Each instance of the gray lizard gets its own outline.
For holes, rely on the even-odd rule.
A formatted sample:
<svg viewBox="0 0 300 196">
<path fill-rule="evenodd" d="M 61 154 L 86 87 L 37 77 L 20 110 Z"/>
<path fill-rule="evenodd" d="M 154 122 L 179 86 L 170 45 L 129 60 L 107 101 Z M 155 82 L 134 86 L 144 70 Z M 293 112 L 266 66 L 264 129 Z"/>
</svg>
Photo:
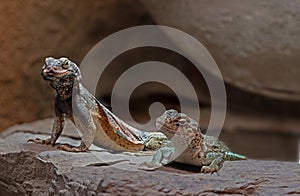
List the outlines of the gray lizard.
<svg viewBox="0 0 300 196">
<path fill-rule="evenodd" d="M 164 114 L 157 119 L 156 123 L 159 130 L 167 136 L 172 142 L 170 145 L 160 148 L 154 155 L 151 162 L 145 162 L 141 164 L 139 168 L 145 170 L 154 170 L 157 168 L 162 166 L 163 160 L 167 163 L 173 161 L 197 166 L 201 166 L 201 172 L 206 173 L 213 173 L 219 171 L 222 167 L 224 161 L 244 160 L 248 158 L 245 156 L 233 153 L 230 150 L 225 144 L 212 136 L 208 136 L 201 133 L 200 127 L 197 122 L 185 114 L 176 112 L 176 110 L 172 109 L 164 112 Z"/>
<path fill-rule="evenodd" d="M 65 119 L 68 118 L 75 124 L 82 134 L 81 142 L 80 146 L 74 146 L 67 144 L 63 144 L 58 146 L 59 149 L 72 152 L 83 152 L 88 150 L 92 143 L 101 147 L 117 151 L 130 151 L 151 150 L 155 150 L 168 143 L 168 139 L 161 133 L 157 132 L 144 132 L 133 127 L 127 124 L 115 115 L 100 102 L 80 84 L 81 74 L 79 68 L 75 63 L 64 57 L 57 59 L 50 57 L 46 58 L 41 74 L 42 74 L 44 80 L 49 81 L 51 86 L 56 90 L 55 107 L 55 118 L 50 138 L 43 140 L 38 138 L 27 140 L 30 142 L 55 146 L 57 140 L 61 134 L 64 126 Z"/>
</svg>

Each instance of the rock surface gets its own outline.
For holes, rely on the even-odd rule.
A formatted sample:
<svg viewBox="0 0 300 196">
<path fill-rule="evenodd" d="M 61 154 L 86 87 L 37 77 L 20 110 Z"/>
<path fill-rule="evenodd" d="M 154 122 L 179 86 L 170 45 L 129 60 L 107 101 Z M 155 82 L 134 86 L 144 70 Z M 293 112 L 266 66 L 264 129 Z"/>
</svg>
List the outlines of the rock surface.
<svg viewBox="0 0 300 196">
<path fill-rule="evenodd" d="M 226 82 L 243 89 L 277 98 L 297 100 L 299 101 L 300 97 L 300 89 L 298 83 L 300 70 L 298 64 L 299 60 L 300 42 L 299 36 L 300 30 L 300 17 L 297 13 L 300 7 L 300 2 L 296 0 L 283 1 L 277 0 L 265 1 L 255 0 L 249 1 L 231 0 L 226 2 L 214 0 L 192 0 L 188 1 L 174 0 L 159 1 L 155 0 L 141 0 L 158 24 L 169 26 L 177 28 L 194 36 L 204 44 L 212 54 L 220 68 Z"/>
<path fill-rule="evenodd" d="M 138 156 L 133 153 L 115 153 L 93 146 L 89 153 L 71 153 L 60 151 L 53 147 L 26 143 L 26 139 L 38 137 L 46 138 L 52 119 L 47 119 L 38 122 L 11 127 L 6 131 L 1 134 L 0 145 L 0 188 L 2 195 L 22 195 L 26 194 L 35 195 L 113 195 L 148 195 L 152 194 L 159 195 L 203 195 L 226 194 L 246 195 L 255 194 L 269 195 L 300 194 L 300 180 L 299 176 L 300 170 L 300 165 L 295 162 L 284 162 L 251 160 L 234 162 L 226 162 L 218 175 L 213 175 L 197 173 L 198 168 L 173 164 L 169 166 L 165 166 L 154 172 L 149 172 L 137 170 L 139 162 L 151 159 L 149 155 Z M 59 142 L 66 143 L 79 144 L 78 135 L 71 125 L 67 123 L 67 128 L 64 132 L 64 136 L 60 138 Z"/>
</svg>

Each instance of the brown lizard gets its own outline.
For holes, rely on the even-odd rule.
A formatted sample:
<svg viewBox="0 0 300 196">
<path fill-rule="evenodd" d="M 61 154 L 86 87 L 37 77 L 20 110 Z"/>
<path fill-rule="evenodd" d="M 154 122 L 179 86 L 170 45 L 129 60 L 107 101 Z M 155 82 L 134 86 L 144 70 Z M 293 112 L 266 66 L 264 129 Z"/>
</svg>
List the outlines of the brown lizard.
<svg viewBox="0 0 300 196">
<path fill-rule="evenodd" d="M 81 80 L 81 75 L 79 67 L 75 63 L 64 57 L 57 59 L 48 56 L 45 61 L 41 74 L 44 80 L 49 81 L 51 86 L 56 90 L 55 107 L 55 118 L 50 138 L 43 140 L 38 138 L 27 140 L 30 142 L 49 145 L 54 145 L 62 132 L 66 118 L 70 119 L 80 131 L 82 134 L 81 142 L 80 146 L 74 146 L 67 144 L 62 144 L 58 146 L 59 149 L 72 152 L 79 152 L 88 151 L 88 150 L 92 143 L 101 147 L 117 151 L 138 151 L 146 149 L 151 150 L 155 150 L 164 145 L 168 140 L 162 133 L 152 132 L 144 132 L 133 127 L 127 124 L 115 115 L 100 102 L 90 93 L 83 86 L 80 82 Z"/>
<path fill-rule="evenodd" d="M 162 166 L 162 162 L 165 161 L 168 163 L 172 161 L 198 166 L 201 166 L 201 172 L 206 173 L 213 173 L 219 171 L 225 161 L 245 160 L 248 157 L 231 152 L 229 148 L 221 141 L 212 136 L 205 135 L 201 133 L 201 129 L 198 123 L 184 113 L 178 113 L 175 109 L 171 109 L 164 112 L 156 121 L 157 125 L 157 129 L 166 135 L 170 139 L 172 143 L 159 149 L 154 155 L 151 162 L 145 162 L 140 165 L 140 169 L 147 170 L 154 170 L 157 168 Z"/>
</svg>

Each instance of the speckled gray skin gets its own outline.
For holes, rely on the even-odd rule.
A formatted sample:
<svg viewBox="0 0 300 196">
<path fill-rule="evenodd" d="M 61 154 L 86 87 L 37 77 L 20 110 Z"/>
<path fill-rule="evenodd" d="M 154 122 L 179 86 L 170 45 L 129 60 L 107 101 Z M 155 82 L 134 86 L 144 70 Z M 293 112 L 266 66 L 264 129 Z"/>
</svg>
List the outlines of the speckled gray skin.
<svg viewBox="0 0 300 196">
<path fill-rule="evenodd" d="M 155 150 L 165 144 L 168 139 L 161 133 L 151 133 L 143 132 L 132 127 L 120 119 L 115 115 L 100 102 L 80 84 L 81 76 L 79 68 L 75 63 L 64 57 L 57 59 L 51 57 L 45 58 L 45 63 L 42 69 L 42 75 L 44 80 L 49 81 L 51 86 L 55 89 L 57 94 L 55 100 L 55 119 L 53 125 L 51 136 L 49 139 L 43 140 L 38 138 L 27 140 L 30 142 L 49 145 L 54 145 L 61 134 L 64 126 L 64 122 L 66 118 L 70 119 L 81 132 L 82 134 L 81 142 L 80 146 L 72 146 L 67 144 L 61 145 L 57 145 L 59 149 L 72 152 L 83 152 L 88 150 L 92 143 L 101 147 L 117 151 L 130 151 L 151 150 Z"/>
<path fill-rule="evenodd" d="M 211 136 L 207 136 L 201 133 L 200 127 L 197 122 L 185 114 L 179 113 L 175 110 L 171 109 L 166 111 L 163 115 L 157 118 L 157 128 L 166 135 L 168 139 L 173 140 L 171 145 L 160 148 L 154 155 L 151 162 L 145 162 L 140 165 L 140 169 L 147 170 L 153 170 L 162 166 L 162 162 L 165 161 L 168 163 L 172 161 L 199 166 L 201 166 L 201 172 L 206 173 L 214 173 L 221 169 L 224 161 L 228 161 L 243 160 L 248 159 L 244 156 L 230 152 L 230 149 L 222 142 Z"/>
</svg>

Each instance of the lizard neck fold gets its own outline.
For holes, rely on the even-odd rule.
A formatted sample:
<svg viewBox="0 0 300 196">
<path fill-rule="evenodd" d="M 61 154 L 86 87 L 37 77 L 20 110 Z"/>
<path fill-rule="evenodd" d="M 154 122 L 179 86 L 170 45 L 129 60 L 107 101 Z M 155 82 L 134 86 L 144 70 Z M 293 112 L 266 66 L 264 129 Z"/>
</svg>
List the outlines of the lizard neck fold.
<svg viewBox="0 0 300 196">
<path fill-rule="evenodd" d="M 57 88 L 56 91 L 58 96 L 63 100 L 65 100 L 72 96 L 72 87 L 67 87 L 63 88 Z"/>
<path fill-rule="evenodd" d="M 78 89 L 79 88 L 79 84 L 77 83 L 70 85 L 55 85 L 51 84 L 51 86 L 55 89 L 58 96 L 63 100 L 65 100 L 71 97 L 72 97 L 73 89 L 76 88 Z"/>
</svg>

